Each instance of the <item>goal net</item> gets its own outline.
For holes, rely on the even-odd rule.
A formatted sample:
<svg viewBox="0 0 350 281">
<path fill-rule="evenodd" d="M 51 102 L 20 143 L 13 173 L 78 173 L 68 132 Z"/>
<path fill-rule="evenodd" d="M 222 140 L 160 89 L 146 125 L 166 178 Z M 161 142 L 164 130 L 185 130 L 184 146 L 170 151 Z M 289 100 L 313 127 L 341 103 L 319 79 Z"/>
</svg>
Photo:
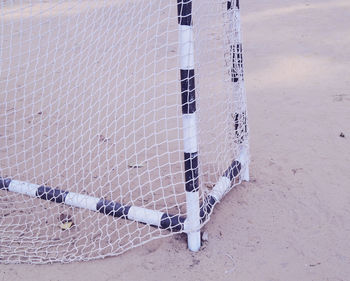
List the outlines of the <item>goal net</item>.
<svg viewBox="0 0 350 281">
<path fill-rule="evenodd" d="M 200 229 L 208 220 L 215 204 L 234 186 L 248 179 L 248 135 L 246 107 L 243 83 L 243 67 L 239 22 L 239 0 L 202 0 L 198 1 L 184 0 L 48 0 L 7 0 L 0 3 L 0 263 L 35 263 L 68 262 L 114 256 L 153 239 L 181 232 L 189 233 L 189 240 L 197 241 L 191 247 L 196 251 Z"/>
</svg>

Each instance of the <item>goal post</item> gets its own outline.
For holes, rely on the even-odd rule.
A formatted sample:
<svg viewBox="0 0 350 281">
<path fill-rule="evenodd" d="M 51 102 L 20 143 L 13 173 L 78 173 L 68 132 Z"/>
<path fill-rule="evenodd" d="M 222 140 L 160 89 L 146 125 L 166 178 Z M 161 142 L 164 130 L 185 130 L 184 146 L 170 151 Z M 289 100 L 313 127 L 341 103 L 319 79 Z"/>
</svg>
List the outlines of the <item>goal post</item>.
<svg viewBox="0 0 350 281">
<path fill-rule="evenodd" d="M 19 4 L 10 1 L 0 4 L 0 85 L 2 93 L 0 103 L 0 262 L 9 263 L 27 262 L 32 263 L 67 262 L 92 259 L 116 255 L 153 239 L 181 232 L 187 233 L 188 250 L 199 251 L 201 244 L 200 229 L 209 220 L 215 206 L 234 186 L 249 179 L 249 147 L 246 99 L 244 85 L 243 58 L 240 24 L 239 0 L 198 1 L 184 0 L 80 1 L 73 2 L 29 0 Z"/>
<path fill-rule="evenodd" d="M 197 130 L 196 107 L 195 82 L 194 57 L 193 24 L 192 26 L 192 0 L 178 0 L 179 45 L 180 55 L 180 69 L 181 91 L 181 95 L 183 126 L 184 158 L 185 178 L 186 201 L 187 217 L 185 223 L 186 228 L 189 229 L 188 236 L 188 246 L 191 251 L 198 251 L 200 247 L 200 211 L 199 206 L 198 157 Z"/>
</svg>

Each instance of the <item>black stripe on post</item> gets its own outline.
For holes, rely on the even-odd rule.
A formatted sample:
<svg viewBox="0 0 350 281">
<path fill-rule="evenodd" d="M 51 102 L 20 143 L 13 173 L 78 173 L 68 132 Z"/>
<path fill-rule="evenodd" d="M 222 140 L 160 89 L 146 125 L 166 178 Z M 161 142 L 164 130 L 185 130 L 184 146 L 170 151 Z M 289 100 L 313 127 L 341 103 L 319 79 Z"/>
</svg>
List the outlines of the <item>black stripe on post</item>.
<svg viewBox="0 0 350 281">
<path fill-rule="evenodd" d="M 200 208 L 200 215 L 201 223 L 203 223 L 207 220 L 213 209 L 213 208 L 217 201 L 216 200 L 213 196 L 209 195 L 204 199 L 204 201 Z"/>
<path fill-rule="evenodd" d="M 58 203 L 64 203 L 66 197 L 69 192 L 57 189 L 54 189 L 50 187 L 41 186 L 37 189 L 36 194 L 36 196 L 41 199 L 50 201 Z"/>
<path fill-rule="evenodd" d="M 178 24 L 182 25 L 186 25 L 188 26 L 192 25 L 192 0 L 177 0 L 178 21 Z"/>
<path fill-rule="evenodd" d="M 165 213 L 164 213 L 161 218 L 161 224 L 160 226 L 164 229 L 171 231 L 180 231 L 184 229 L 184 223 L 186 218 L 178 215 L 173 215 Z"/>
<path fill-rule="evenodd" d="M 4 178 L 0 177 L 0 191 L 1 189 L 6 190 L 8 190 L 8 188 L 11 182 L 11 179 L 7 178 Z"/>
<path fill-rule="evenodd" d="M 235 160 L 235 161 L 232 162 L 228 169 L 224 172 L 223 176 L 229 178 L 230 180 L 231 181 L 236 178 L 239 174 L 241 170 L 241 164 L 240 162 Z"/>
<path fill-rule="evenodd" d="M 185 161 L 184 159 L 185 165 L 185 179 L 186 183 L 185 184 L 185 188 L 187 192 L 198 192 L 199 190 L 198 177 L 198 154 L 197 152 L 193 153 L 186 153 L 185 151 L 184 155 Z"/>
<path fill-rule="evenodd" d="M 232 9 L 235 7 L 238 9 L 240 8 L 239 4 L 239 0 L 229 0 L 231 1 L 227 1 L 227 10 Z"/>
<path fill-rule="evenodd" d="M 109 200 L 102 199 L 97 203 L 96 210 L 99 212 L 103 214 L 109 215 L 115 217 L 120 217 L 126 219 L 127 219 L 128 213 L 131 207 L 129 206 L 123 206 L 120 204 L 116 202 L 109 201 Z"/>
<path fill-rule="evenodd" d="M 191 114 L 195 112 L 196 110 L 195 87 L 195 83 L 194 70 L 192 69 L 190 70 L 180 70 L 181 87 L 182 107 L 182 114 Z"/>
<path fill-rule="evenodd" d="M 242 112 L 241 114 L 237 113 L 235 113 L 233 117 L 234 121 L 234 126 L 235 134 L 238 140 L 238 143 L 242 144 L 243 143 L 245 139 L 244 138 L 245 136 L 248 132 L 247 119 L 246 112 Z"/>
<path fill-rule="evenodd" d="M 244 77 L 243 76 L 243 58 L 242 45 L 240 42 L 239 44 L 233 45 L 230 46 L 232 57 L 232 62 L 231 77 L 231 81 L 236 83 L 237 82 L 239 81 L 239 77 L 241 77 L 243 81 Z"/>
</svg>

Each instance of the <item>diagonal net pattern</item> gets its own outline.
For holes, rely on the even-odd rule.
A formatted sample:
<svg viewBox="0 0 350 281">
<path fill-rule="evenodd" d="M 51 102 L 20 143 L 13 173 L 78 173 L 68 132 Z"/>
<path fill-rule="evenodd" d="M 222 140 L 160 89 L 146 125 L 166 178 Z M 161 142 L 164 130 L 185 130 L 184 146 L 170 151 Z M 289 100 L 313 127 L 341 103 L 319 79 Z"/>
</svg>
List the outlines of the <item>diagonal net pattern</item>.
<svg viewBox="0 0 350 281">
<path fill-rule="evenodd" d="M 86 209 L 41 199 L 21 193 L 8 191 L 3 180 L 9 178 L 41 187 L 47 187 L 111 201 L 127 206 L 137 206 L 160 212 L 186 217 L 186 210 L 181 102 L 177 2 L 173 0 L 84 0 L 68 1 L 11 0 L 0 2 L 0 175 L 0 263 L 41 263 L 78 261 L 114 256 L 153 239 L 173 234 L 175 230 L 157 227 L 120 217 L 110 216 Z M 199 168 L 199 196 L 202 201 L 239 152 L 241 146 L 247 146 L 246 114 L 241 55 L 239 29 L 237 15 L 228 12 L 227 1 L 200 0 L 194 2 L 192 10 L 197 109 L 197 129 Z M 49 189 L 42 189 L 44 196 L 49 196 Z"/>
</svg>

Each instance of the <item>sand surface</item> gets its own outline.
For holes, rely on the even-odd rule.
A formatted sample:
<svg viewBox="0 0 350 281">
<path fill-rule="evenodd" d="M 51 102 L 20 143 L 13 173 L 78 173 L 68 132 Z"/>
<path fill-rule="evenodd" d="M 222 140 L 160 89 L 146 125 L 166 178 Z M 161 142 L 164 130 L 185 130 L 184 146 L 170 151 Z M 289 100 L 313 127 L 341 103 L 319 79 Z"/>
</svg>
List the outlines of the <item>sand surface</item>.
<svg viewBox="0 0 350 281">
<path fill-rule="evenodd" d="M 116 257 L 95 261 L 62 265 L 58 264 L 38 266 L 24 265 L 0 265 L 0 280 L 76 280 L 267 280 L 327 280 L 332 281 L 349 280 L 350 272 L 350 166 L 350 54 L 349 18 L 350 4 L 349 0 L 304 0 L 264 1 L 246 0 L 241 2 L 245 60 L 246 82 L 250 121 L 251 143 L 251 182 L 243 184 L 227 195 L 225 199 L 215 210 L 211 220 L 205 227 L 210 237 L 198 254 L 187 251 L 185 236 L 180 235 L 154 241 Z M 342 132 L 346 137 L 339 137 Z"/>
</svg>

